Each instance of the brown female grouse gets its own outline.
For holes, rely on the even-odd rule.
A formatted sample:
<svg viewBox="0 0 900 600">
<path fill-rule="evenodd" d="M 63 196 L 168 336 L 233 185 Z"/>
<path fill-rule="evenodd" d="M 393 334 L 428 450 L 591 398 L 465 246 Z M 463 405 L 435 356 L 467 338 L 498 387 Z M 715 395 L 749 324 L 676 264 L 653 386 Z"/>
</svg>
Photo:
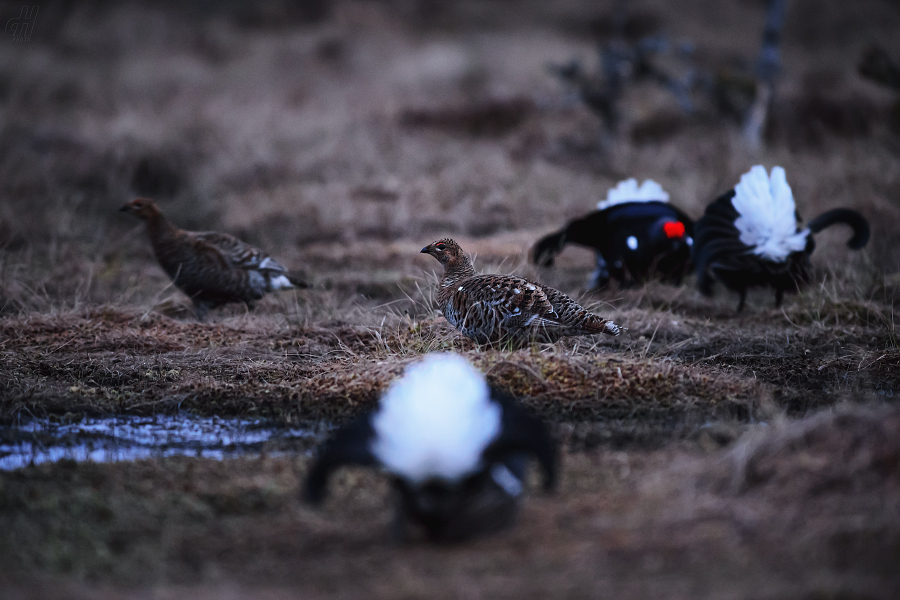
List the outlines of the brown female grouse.
<svg viewBox="0 0 900 600">
<path fill-rule="evenodd" d="M 436 299 L 446 319 L 466 336 L 482 344 L 509 341 L 513 343 L 542 342 L 554 342 L 562 337 L 603 333 L 619 336 L 620 327 L 589 312 L 569 297 L 555 289 L 514 276 L 506 275 L 476 275 L 470 260 L 455 241 L 446 237 L 427 246 L 420 251 L 434 256 L 445 268 Z"/>
<path fill-rule="evenodd" d="M 308 287 L 305 283 L 288 274 L 285 268 L 260 250 L 225 233 L 211 232 L 191 232 L 180 229 L 167 220 L 152 200 L 139 198 L 123 206 L 120 210 L 132 214 L 145 221 L 156 258 L 176 286 L 191 298 L 199 320 L 203 320 L 208 310 L 227 303 L 243 302 L 250 306 L 269 292 L 285 289 Z"/>
</svg>

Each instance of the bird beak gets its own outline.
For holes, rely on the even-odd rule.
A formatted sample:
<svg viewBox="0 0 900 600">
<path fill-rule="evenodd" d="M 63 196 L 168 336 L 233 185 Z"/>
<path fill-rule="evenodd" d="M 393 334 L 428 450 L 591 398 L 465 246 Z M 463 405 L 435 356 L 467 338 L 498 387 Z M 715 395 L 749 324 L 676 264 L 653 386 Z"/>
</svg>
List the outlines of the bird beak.
<svg viewBox="0 0 900 600">
<path fill-rule="evenodd" d="M 126 204 L 119 209 L 119 212 L 129 212 L 131 207 L 130 206 L 129 204 Z"/>
<path fill-rule="evenodd" d="M 430 253 L 429 248 L 429 246 L 425 246 L 427 247 L 423 247 L 420 251 L 420 253 Z"/>
</svg>

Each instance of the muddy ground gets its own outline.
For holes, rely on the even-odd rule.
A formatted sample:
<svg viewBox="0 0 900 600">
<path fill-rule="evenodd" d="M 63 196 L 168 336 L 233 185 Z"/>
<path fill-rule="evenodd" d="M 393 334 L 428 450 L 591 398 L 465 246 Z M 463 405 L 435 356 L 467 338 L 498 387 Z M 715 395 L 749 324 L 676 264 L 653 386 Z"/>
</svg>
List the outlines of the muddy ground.
<svg viewBox="0 0 900 600">
<path fill-rule="evenodd" d="M 900 292 L 900 138 L 891 126 L 897 95 L 858 76 L 856 62 L 873 43 L 899 58 L 900 8 L 895 1 L 790 2 L 785 32 L 784 68 L 763 149 L 748 149 L 737 124 L 701 101 L 697 115 L 683 115 L 665 91 L 646 83 L 628 90 L 616 134 L 566 91 L 546 66 L 576 57 L 594 62 L 596 41 L 614 22 L 613 2 L 494 2 L 125 3 L 43 4 L 30 41 L 3 40 L 0 74 L 0 425 L 8 426 L 38 417 L 64 422 L 105 414 L 190 414 L 255 418 L 324 432 L 366 408 L 406 365 L 428 351 L 459 351 L 550 423 L 564 451 L 562 489 L 546 497 L 533 485 L 515 529 L 458 546 L 398 545 L 388 535 L 390 497 L 381 475 L 347 470 L 334 482 L 332 499 L 318 512 L 299 502 L 299 487 L 311 454 L 254 456 L 222 461 L 184 457 L 106 464 L 47 463 L 0 474 L 0 594 L 4 598 L 473 598 L 478 597 L 891 598 L 900 596 L 900 362 L 895 300 Z M 653 177 L 692 217 L 754 164 L 784 165 L 804 218 L 841 205 L 861 210 L 873 226 L 868 248 L 851 254 L 839 229 L 817 235 L 814 283 L 775 310 L 771 292 L 752 293 L 744 313 L 735 317 L 736 298 L 722 291 L 711 300 L 697 294 L 692 276 L 682 284 L 585 292 L 592 254 L 569 247 L 551 270 L 527 265 L 527 248 L 542 234 L 587 211 L 623 176 Z M 513 350 L 479 348 L 458 336 L 430 305 L 437 263 L 417 250 L 445 234 L 456 238 L 484 271 L 518 273 L 557 286 L 629 329 L 621 338 L 588 338 Z M 313 288 L 269 297 L 251 312 L 240 305 L 217 310 L 202 324 L 155 263 L 140 226 L 115 210 L 134 195 L 153 195 L 173 221 L 187 228 L 226 230 L 260 246 L 312 282 Z M 692 41 L 703 69 L 744 68 L 755 60 L 764 8 L 755 0 L 630 2 L 630 27 Z M 0 15 L 18 15 L 19 5 L 3 4 Z"/>
</svg>

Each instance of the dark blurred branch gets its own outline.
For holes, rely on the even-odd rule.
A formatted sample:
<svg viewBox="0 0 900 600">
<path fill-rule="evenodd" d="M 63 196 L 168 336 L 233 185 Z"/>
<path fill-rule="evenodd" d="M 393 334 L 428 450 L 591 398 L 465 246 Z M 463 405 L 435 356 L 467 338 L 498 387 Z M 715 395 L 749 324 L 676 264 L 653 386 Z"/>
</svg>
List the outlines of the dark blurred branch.
<svg viewBox="0 0 900 600">
<path fill-rule="evenodd" d="M 872 81 L 895 91 L 900 91 L 900 68 L 886 51 L 879 46 L 872 46 L 864 54 L 858 65 L 858 71 L 860 75 Z"/>
<path fill-rule="evenodd" d="M 766 22 L 764 27 L 761 47 L 756 66 L 758 78 L 773 85 L 781 71 L 781 65 L 780 48 L 787 3 L 787 0 L 768 0 Z"/>
<path fill-rule="evenodd" d="M 550 70 L 574 89 L 586 106 L 602 119 L 610 131 L 616 132 L 619 120 L 617 105 L 623 93 L 628 86 L 645 80 L 654 81 L 670 91 L 684 112 L 691 113 L 694 109 L 690 94 L 695 82 L 694 70 L 689 70 L 688 77 L 682 80 L 675 77 L 655 64 L 655 56 L 669 53 L 669 42 L 664 36 L 644 37 L 635 43 L 627 43 L 622 36 L 602 45 L 599 50 L 600 60 L 599 74 L 589 74 L 578 60 L 574 60 L 565 65 L 551 65 Z"/>
<path fill-rule="evenodd" d="M 744 137 L 750 147 L 757 148 L 762 144 L 762 136 L 775 90 L 777 79 L 781 71 L 780 45 L 785 17 L 787 0 L 768 0 L 766 22 L 764 27 L 761 46 L 756 67 L 757 81 L 756 98 L 747 116 L 744 127 Z"/>
<path fill-rule="evenodd" d="M 858 65 L 858 72 L 864 77 L 895 92 L 900 92 L 900 67 L 884 49 L 878 46 L 873 46 L 865 52 Z M 888 123 L 891 130 L 896 134 L 900 134 L 900 94 L 895 99 L 888 117 Z"/>
<path fill-rule="evenodd" d="M 730 115 L 742 122 L 745 138 L 752 147 L 760 146 L 776 84 L 782 68 L 780 50 L 787 0 L 769 0 L 760 50 L 754 71 L 747 70 L 737 73 L 714 73 L 697 66 L 693 44 L 684 41 L 675 51 L 685 67 L 684 73 L 678 76 L 660 65 L 658 57 L 674 54 L 666 36 L 647 36 L 629 40 L 626 32 L 628 19 L 627 0 L 617 0 L 612 16 L 612 36 L 599 44 L 599 68 L 590 74 L 577 59 L 565 65 L 552 65 L 550 70 L 573 89 L 583 103 L 601 119 L 609 132 L 616 133 L 619 125 L 619 103 L 627 88 L 642 81 L 654 82 L 671 93 L 683 114 L 694 114 L 697 94 L 707 98 L 718 108 L 721 116 Z"/>
</svg>

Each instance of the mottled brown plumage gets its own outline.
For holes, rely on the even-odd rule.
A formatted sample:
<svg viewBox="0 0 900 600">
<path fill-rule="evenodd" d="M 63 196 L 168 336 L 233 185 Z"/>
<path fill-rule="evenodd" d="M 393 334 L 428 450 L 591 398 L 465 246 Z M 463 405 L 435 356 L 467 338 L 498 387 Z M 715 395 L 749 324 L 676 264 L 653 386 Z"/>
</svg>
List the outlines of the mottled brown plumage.
<svg viewBox="0 0 900 600">
<path fill-rule="evenodd" d="M 620 328 L 613 323 L 589 312 L 562 292 L 519 277 L 507 275 L 477 275 L 468 257 L 453 239 L 445 238 L 423 248 L 421 252 L 434 256 L 444 267 L 444 274 L 439 284 L 437 302 L 446 319 L 464 334 L 479 343 L 492 343 L 507 341 L 515 343 L 540 342 L 554 342 L 562 337 L 603 333 L 619 336 Z"/>
<path fill-rule="evenodd" d="M 198 319 L 202 321 L 210 308 L 233 302 L 243 302 L 250 306 L 269 292 L 300 287 L 308 287 L 305 283 L 289 275 L 286 269 L 262 251 L 228 234 L 215 232 L 191 232 L 180 229 L 167 220 L 152 200 L 139 198 L 121 207 L 121 211 L 130 213 L 145 221 L 155 256 L 175 285 L 190 297 L 195 307 Z"/>
</svg>

